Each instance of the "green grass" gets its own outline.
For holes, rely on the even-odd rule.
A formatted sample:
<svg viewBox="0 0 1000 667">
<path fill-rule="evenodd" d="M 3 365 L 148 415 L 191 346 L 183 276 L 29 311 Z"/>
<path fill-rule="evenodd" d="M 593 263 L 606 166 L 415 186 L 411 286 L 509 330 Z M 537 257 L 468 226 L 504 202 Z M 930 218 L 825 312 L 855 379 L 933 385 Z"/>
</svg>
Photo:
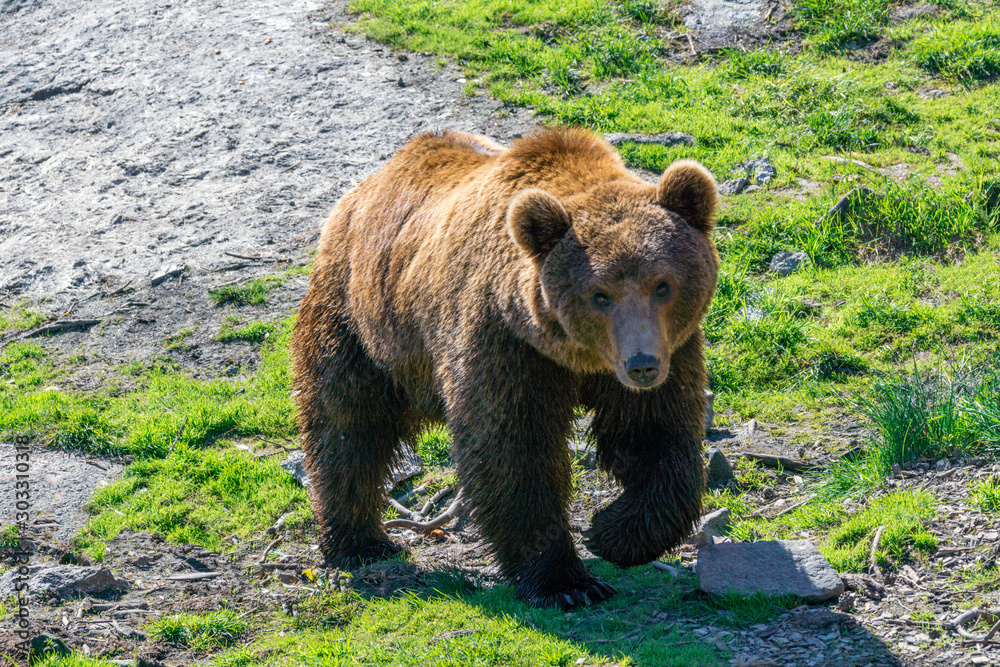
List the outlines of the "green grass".
<svg viewBox="0 0 1000 667">
<path fill-rule="evenodd" d="M 882 29 L 888 22 L 890 5 L 889 0 L 795 0 L 794 11 L 798 18 L 799 27 L 811 34 L 813 42 L 822 49 L 839 49 L 853 42 L 862 42 L 881 35 Z"/>
<path fill-rule="evenodd" d="M 224 305 L 231 304 L 236 306 L 259 305 L 266 303 L 268 294 L 275 289 L 283 284 L 286 279 L 282 276 L 267 276 L 262 278 L 257 278 L 239 285 L 227 285 L 209 290 L 209 296 L 216 305 Z"/>
<path fill-rule="evenodd" d="M 923 525 L 934 517 L 937 503 L 932 494 L 918 491 L 897 491 L 871 500 L 861 511 L 849 516 L 838 502 L 820 498 L 812 501 L 788 514 L 772 520 L 758 519 L 737 520 L 730 531 L 731 538 L 741 540 L 800 539 L 804 531 L 817 542 L 820 551 L 838 572 L 860 572 L 866 568 L 871 542 L 878 527 L 885 526 L 876 554 L 876 563 L 882 567 L 895 567 L 931 552 L 937 545 L 936 539 Z"/>
<path fill-rule="evenodd" d="M 189 345 L 184 341 L 195 333 L 196 327 L 189 327 L 181 330 L 176 334 L 167 338 L 164 344 L 165 349 L 169 351 L 181 351 L 189 349 Z"/>
<path fill-rule="evenodd" d="M 965 83 L 973 83 L 994 80 L 1000 72 L 1000 24 L 994 12 L 974 21 L 943 21 L 935 23 L 928 32 L 914 39 L 910 46 L 910 53 L 919 66 L 930 73 L 949 79 Z"/>
<path fill-rule="evenodd" d="M 415 449 L 426 467 L 442 467 L 450 465 L 452 461 L 451 452 L 451 438 L 448 429 L 442 425 L 434 425 L 424 430 L 417 438 Z"/>
<path fill-rule="evenodd" d="M 597 561 L 592 565 L 594 572 L 618 588 L 621 594 L 601 605 L 567 614 L 555 609 L 533 609 L 514 599 L 509 587 L 495 587 L 448 594 L 426 590 L 403 593 L 390 599 L 366 598 L 353 593 L 329 593 L 302 606 L 283 638 L 271 633 L 251 646 L 249 652 L 268 653 L 265 664 L 300 665 L 474 665 L 478 666 L 543 665 L 606 664 L 722 667 L 727 656 L 713 646 L 681 633 L 670 623 L 653 619 L 653 614 L 688 604 L 689 589 L 650 567 L 624 571 Z M 723 600 L 696 607 L 706 622 L 722 623 L 737 618 L 740 601 Z M 755 607 L 755 618 L 770 620 L 787 607 L 779 602 Z"/>
<path fill-rule="evenodd" d="M 1000 477 L 992 476 L 975 484 L 971 490 L 971 497 L 974 503 L 984 511 L 989 513 L 1000 514 Z"/>
<path fill-rule="evenodd" d="M 893 466 L 901 466 L 918 459 L 935 460 L 945 455 L 996 453 L 1000 450 L 1000 378 L 997 374 L 995 356 L 970 367 L 956 369 L 951 375 L 940 371 L 936 373 L 916 371 L 912 374 L 878 379 L 856 401 L 857 410 L 877 428 L 877 438 L 862 459 L 851 461 L 840 460 L 833 466 L 822 488 L 824 495 L 867 492 L 882 486 L 884 478 L 892 473 Z"/>
<path fill-rule="evenodd" d="M 238 326 L 239 320 L 230 316 L 222 325 L 216 339 L 220 342 L 247 342 L 260 343 L 269 338 L 276 329 L 275 323 L 258 321 L 252 322 L 243 326 Z"/>
<path fill-rule="evenodd" d="M 216 551 L 231 549 L 233 544 L 222 541 L 233 534 L 242 542 L 259 536 L 283 514 L 292 511 L 285 524 L 291 527 L 303 524 L 311 517 L 304 489 L 281 468 L 276 460 L 259 460 L 252 454 L 227 447 L 197 450 L 180 445 L 167 459 L 150 459 L 136 462 L 129 466 L 121 478 L 97 490 L 87 508 L 94 515 L 76 539 L 77 546 L 99 556 L 103 551 L 103 545 L 123 530 L 148 531 L 162 534 L 172 543 L 194 543 Z"/>
<path fill-rule="evenodd" d="M 43 323 L 46 319 L 46 315 L 22 304 L 13 306 L 0 308 L 0 334 L 16 331 L 22 331 L 33 328 Z"/>
<path fill-rule="evenodd" d="M 866 508 L 831 531 L 820 551 L 838 571 L 862 572 L 866 567 L 869 551 L 875 532 L 881 526 L 885 526 L 875 556 L 875 562 L 882 567 L 899 565 L 906 561 L 932 552 L 937 547 L 937 539 L 924 528 L 923 523 L 934 517 L 936 504 L 934 496 L 926 492 L 898 491 L 871 501 Z"/>
<path fill-rule="evenodd" d="M 87 395 L 48 390 L 47 386 L 57 374 L 55 363 L 43 348 L 27 343 L 10 344 L 0 354 L 0 372 L 14 383 L 0 383 L 0 434 L 9 437 L 19 434 L 40 438 L 57 447 L 101 454 L 133 454 L 143 457 L 162 457 L 168 451 L 183 423 L 185 425 L 177 444 L 192 448 L 209 445 L 219 438 L 260 435 L 291 437 L 295 432 L 293 406 L 291 402 L 287 344 L 293 322 L 291 318 L 281 323 L 279 332 L 262 348 L 261 368 L 247 380 L 220 378 L 206 381 L 196 380 L 167 366 L 156 364 L 140 371 L 140 385 L 128 393 L 119 393 L 112 379 L 106 390 Z"/>
<path fill-rule="evenodd" d="M 232 644 L 246 631 L 247 625 L 235 612 L 228 610 L 221 610 L 216 612 L 201 615 L 191 614 L 179 614 L 168 616 L 152 623 L 148 627 L 150 635 L 158 640 L 202 652 Z"/>
</svg>

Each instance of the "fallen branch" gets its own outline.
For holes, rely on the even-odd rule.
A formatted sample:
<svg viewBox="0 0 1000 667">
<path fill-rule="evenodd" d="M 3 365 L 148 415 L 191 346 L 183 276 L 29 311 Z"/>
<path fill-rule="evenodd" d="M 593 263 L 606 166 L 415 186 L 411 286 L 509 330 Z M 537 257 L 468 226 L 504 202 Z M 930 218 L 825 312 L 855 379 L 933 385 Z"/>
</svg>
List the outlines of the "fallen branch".
<svg viewBox="0 0 1000 667">
<path fill-rule="evenodd" d="M 399 502 L 392 498 L 389 498 L 390 505 L 402 516 L 411 520 L 419 520 L 419 514 L 407 508 Z"/>
<path fill-rule="evenodd" d="M 123 293 L 127 290 L 133 281 L 131 280 L 125 283 L 122 287 L 106 295 L 108 297 L 113 297 Z"/>
<path fill-rule="evenodd" d="M 985 616 L 1000 616 L 1000 608 L 981 608 L 969 610 L 961 614 L 953 621 L 947 621 L 942 624 L 945 629 L 955 631 L 965 639 L 972 642 L 980 643 L 984 643 L 992 640 L 993 636 L 1000 630 L 1000 621 L 994 624 L 984 637 L 977 637 L 967 632 L 963 626 L 968 623 L 972 622 L 976 622 Z"/>
<path fill-rule="evenodd" d="M 266 562 L 267 557 L 270 551 L 275 547 L 283 540 L 283 536 L 279 536 L 271 541 L 265 548 L 261 556 L 260 562 L 263 566 Z"/>
<path fill-rule="evenodd" d="M 838 156 L 829 156 L 825 155 L 821 158 L 835 162 L 857 166 L 882 175 L 876 168 L 869 164 L 853 158 L 845 158 Z"/>
<path fill-rule="evenodd" d="M 239 259 L 251 261 L 257 261 L 269 263 L 274 263 L 280 261 L 275 258 L 268 258 L 260 256 L 247 256 L 229 252 L 224 252 L 225 255 Z"/>
<path fill-rule="evenodd" d="M 176 434 L 165 458 L 169 458 L 179 441 L 182 435 L 188 421 L 188 417 L 185 417 Z"/>
<path fill-rule="evenodd" d="M 737 455 L 755 460 L 768 467 L 796 472 L 808 471 L 818 468 L 819 466 L 802 461 L 781 456 L 767 454 L 748 452 L 741 452 Z"/>
<path fill-rule="evenodd" d="M 397 499 L 396 498 L 396 502 L 403 504 L 412 498 L 427 491 L 428 484 L 426 483 L 416 487 Z"/>
<path fill-rule="evenodd" d="M 775 515 L 775 518 L 787 514 L 811 501 L 815 496 L 815 494 L 810 494 L 804 499 L 785 508 L 784 508 Z"/>
<path fill-rule="evenodd" d="M 68 316 L 81 304 L 91 300 L 103 294 L 101 292 L 97 292 L 81 300 L 74 300 L 64 314 L 64 315 Z"/>
<path fill-rule="evenodd" d="M 445 486 L 432 496 L 424 505 L 419 512 L 421 516 L 426 516 L 436 504 L 438 502 L 447 495 L 452 492 L 453 487 L 449 486 Z"/>
<path fill-rule="evenodd" d="M 652 561 L 651 564 L 653 567 L 662 571 L 666 572 L 676 579 L 681 575 L 681 571 L 667 564 L 660 561 Z"/>
<path fill-rule="evenodd" d="M 30 338 L 42 335 L 64 331 L 77 328 L 87 328 L 101 323 L 103 319 L 64 319 L 40 327 L 25 334 L 23 338 Z"/>
<path fill-rule="evenodd" d="M 885 525 L 881 525 L 876 529 L 869 552 L 869 573 L 881 576 L 881 572 L 876 564 L 875 559 L 880 540 L 885 528 Z"/>
<path fill-rule="evenodd" d="M 383 522 L 383 527 L 387 529 L 392 528 L 404 528 L 409 529 L 426 534 L 445 525 L 450 521 L 458 516 L 464 505 L 464 499 L 460 492 L 449 507 L 443 513 L 427 522 L 421 522 L 404 519 L 395 519 Z"/>
<path fill-rule="evenodd" d="M 301 565 L 298 563 L 280 563 L 276 562 L 274 563 L 262 563 L 261 567 L 266 570 L 290 570 L 297 569 Z"/>
<path fill-rule="evenodd" d="M 214 272 L 221 272 L 244 269 L 253 265 L 247 262 L 240 262 L 242 263 L 237 263 L 225 265 L 217 268 L 213 269 Z"/>
</svg>

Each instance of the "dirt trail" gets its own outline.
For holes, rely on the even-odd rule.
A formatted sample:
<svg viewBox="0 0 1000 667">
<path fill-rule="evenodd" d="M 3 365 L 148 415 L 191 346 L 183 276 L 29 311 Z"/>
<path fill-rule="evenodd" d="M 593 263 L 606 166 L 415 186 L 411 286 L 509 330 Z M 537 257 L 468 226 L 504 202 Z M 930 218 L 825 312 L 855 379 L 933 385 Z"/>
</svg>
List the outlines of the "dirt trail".
<svg viewBox="0 0 1000 667">
<path fill-rule="evenodd" d="M 504 140 L 530 126 L 515 118 L 500 124 L 495 118 L 496 102 L 479 99 L 454 106 L 463 89 L 457 73 L 430 68 L 430 58 L 395 55 L 362 39 L 329 29 L 342 10 L 309 0 L 213 2 L 203 0 L 92 2 L 5 0 L 0 9 L 0 288 L 10 296 L 60 295 L 133 281 L 148 281 L 160 268 L 184 263 L 195 269 L 217 262 L 224 252 L 296 251 L 312 245 L 325 213 L 345 190 L 375 169 L 411 135 L 430 128 L 449 127 L 488 132 Z"/>
</svg>

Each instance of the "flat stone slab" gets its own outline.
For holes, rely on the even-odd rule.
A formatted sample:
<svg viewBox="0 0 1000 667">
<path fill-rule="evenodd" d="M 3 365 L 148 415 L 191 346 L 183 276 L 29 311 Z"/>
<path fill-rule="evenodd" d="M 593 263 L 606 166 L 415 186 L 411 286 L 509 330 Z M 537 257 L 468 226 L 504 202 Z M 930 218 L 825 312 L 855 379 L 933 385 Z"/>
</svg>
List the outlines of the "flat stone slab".
<svg viewBox="0 0 1000 667">
<path fill-rule="evenodd" d="M 795 595 L 807 603 L 818 603 L 837 598 L 844 590 L 844 584 L 840 577 L 813 545 L 807 540 L 779 540 L 747 543 L 724 543 L 707 546 L 699 550 L 696 570 L 700 577 L 700 586 L 703 591 L 715 594 L 737 593 L 744 595 L 759 593 L 770 595 Z"/>
</svg>

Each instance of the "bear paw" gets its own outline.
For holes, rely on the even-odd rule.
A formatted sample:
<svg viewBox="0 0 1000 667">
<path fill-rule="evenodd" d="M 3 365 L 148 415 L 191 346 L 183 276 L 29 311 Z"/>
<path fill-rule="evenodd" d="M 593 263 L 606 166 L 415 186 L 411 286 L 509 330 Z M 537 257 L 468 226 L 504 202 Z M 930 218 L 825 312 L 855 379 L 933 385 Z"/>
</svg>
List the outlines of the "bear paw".
<svg viewBox="0 0 1000 667">
<path fill-rule="evenodd" d="M 656 536 L 650 533 L 648 524 L 637 516 L 619 512 L 614 503 L 594 515 L 591 528 L 583 533 L 584 545 L 595 555 L 620 567 L 631 567 L 641 565 L 655 560 L 672 546 L 669 536 Z"/>
<path fill-rule="evenodd" d="M 617 591 L 610 585 L 598 578 L 587 575 L 574 581 L 535 585 L 531 586 L 522 581 L 517 587 L 519 596 L 530 605 L 536 607 L 559 607 L 565 611 L 584 606 L 588 606 L 599 603 L 613 596 Z"/>
<path fill-rule="evenodd" d="M 342 569 L 348 569 L 360 566 L 367 563 L 391 559 L 397 555 L 404 552 L 404 548 L 387 539 L 358 544 L 352 544 L 348 546 L 342 544 L 323 549 L 327 565 Z"/>
</svg>

